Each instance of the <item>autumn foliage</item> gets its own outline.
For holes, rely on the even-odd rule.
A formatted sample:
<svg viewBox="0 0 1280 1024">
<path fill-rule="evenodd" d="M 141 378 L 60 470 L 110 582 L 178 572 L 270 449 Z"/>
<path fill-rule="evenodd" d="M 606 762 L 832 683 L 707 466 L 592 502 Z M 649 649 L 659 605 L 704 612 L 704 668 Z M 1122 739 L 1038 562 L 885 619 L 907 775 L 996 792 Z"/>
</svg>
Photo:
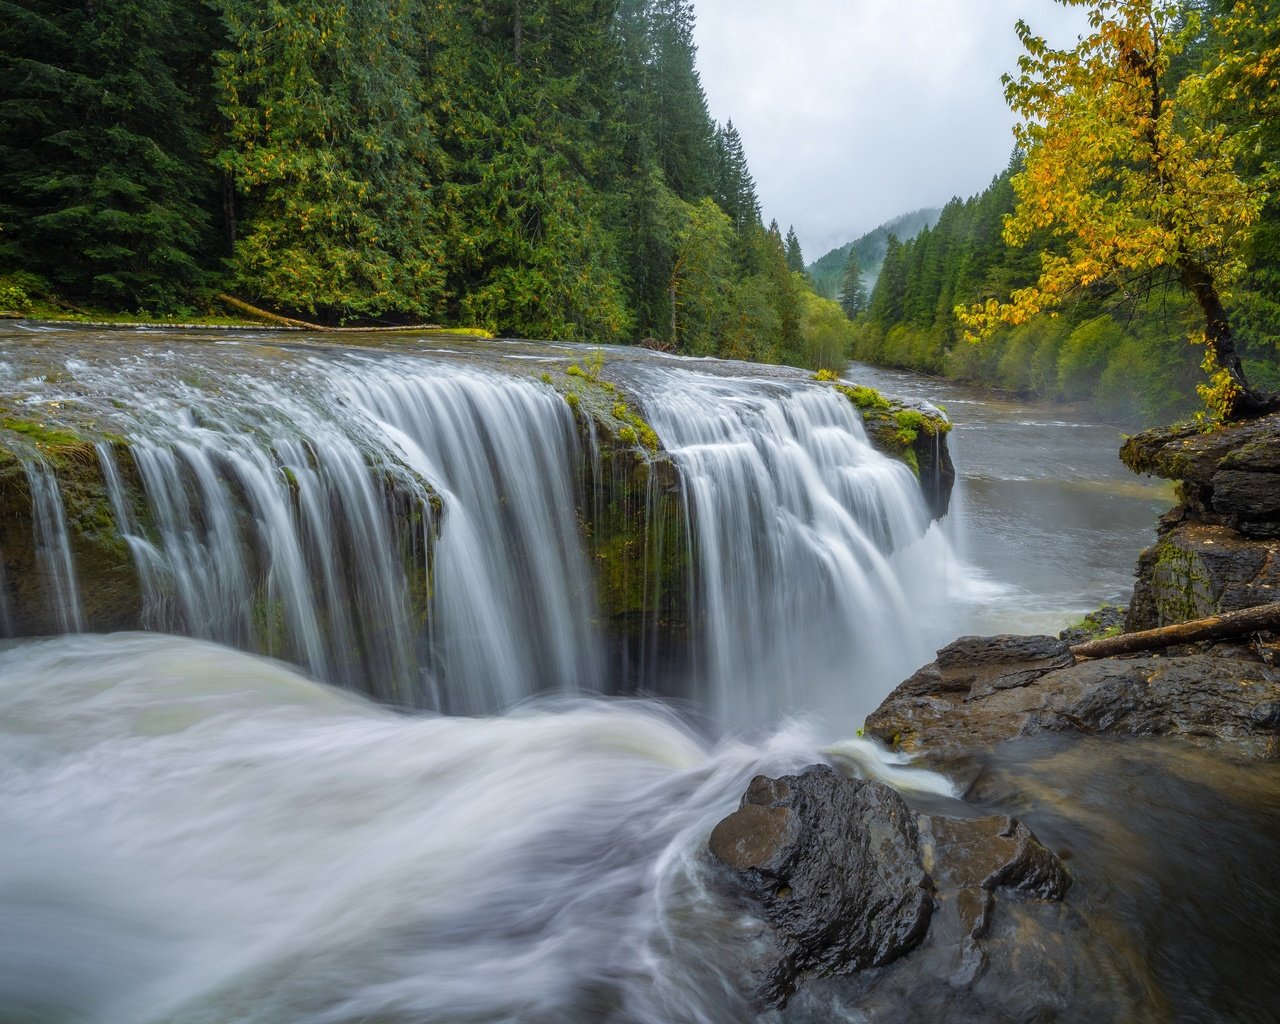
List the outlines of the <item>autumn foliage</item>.
<svg viewBox="0 0 1280 1024">
<path fill-rule="evenodd" d="M 1274 103 L 1278 45 L 1251 50 L 1175 80 L 1170 69 L 1205 30 L 1199 12 L 1165 0 L 1058 0 L 1066 5 L 1086 7 L 1091 31 L 1072 49 L 1055 50 L 1021 21 L 1017 28 L 1025 49 L 1017 76 L 1005 76 L 1007 102 L 1023 120 L 1014 131 L 1026 162 L 1013 180 L 1018 206 L 1004 224 L 1005 241 L 1021 247 L 1037 232 L 1047 232 L 1064 244 L 1043 254 L 1038 281 L 1001 299 L 956 308 L 971 340 L 1043 313 L 1053 314 L 1080 296 L 1114 295 L 1116 302 L 1136 301 L 1155 285 L 1176 282 L 1192 296 L 1203 316 L 1204 330 L 1190 340 L 1205 344 L 1208 381 L 1200 391 L 1213 413 L 1224 418 L 1257 412 L 1271 404 L 1246 381 L 1234 343 L 1229 305 L 1231 287 L 1245 270 L 1244 253 L 1275 180 L 1275 167 L 1250 157 L 1257 149 L 1258 118 L 1240 117 L 1240 105 L 1231 94 L 1247 90 L 1259 112 Z M 1259 27 L 1253 5 L 1243 2 L 1222 17 L 1217 32 Z"/>
</svg>

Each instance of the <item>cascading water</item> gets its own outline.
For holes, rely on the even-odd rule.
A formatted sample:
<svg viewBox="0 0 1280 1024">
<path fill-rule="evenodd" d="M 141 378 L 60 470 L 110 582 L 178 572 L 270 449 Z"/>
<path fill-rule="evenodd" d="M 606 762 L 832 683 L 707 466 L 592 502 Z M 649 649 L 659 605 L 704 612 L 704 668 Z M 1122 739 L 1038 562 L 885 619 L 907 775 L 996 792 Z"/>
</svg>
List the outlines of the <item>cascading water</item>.
<svg viewBox="0 0 1280 1024">
<path fill-rule="evenodd" d="M 907 467 L 878 453 L 867 440 L 858 414 L 844 396 L 827 387 L 715 377 L 688 370 L 633 368 L 632 380 L 645 399 L 645 413 L 680 467 L 696 559 L 693 586 L 705 636 L 698 668 L 703 696 L 718 721 L 746 725 L 770 722 L 799 708 L 817 708 L 849 734 L 892 684 L 925 660 L 946 635 L 947 541 L 930 529 L 917 482 Z"/>
<path fill-rule="evenodd" d="M 284 366 L 248 367 L 238 353 L 209 352 L 197 371 L 173 351 L 147 352 L 148 359 L 69 360 L 68 370 L 112 397 L 111 422 L 125 443 L 96 446 L 112 514 L 132 557 L 143 595 L 141 622 L 149 629 L 193 635 L 286 658 L 323 678 L 401 703 L 463 713 L 489 712 L 539 692 L 595 689 L 602 672 L 599 640 L 592 624 L 592 589 L 578 533 L 573 479 L 580 456 L 572 412 L 558 394 L 534 382 L 434 360 L 411 361 L 349 354 L 281 359 Z M 55 626 L 64 633 L 82 626 L 55 478 L 38 459 L 28 464 L 39 554 L 51 581 Z M 124 478 L 134 472 L 140 494 L 131 495 Z"/>
<path fill-rule="evenodd" d="M 732 741 L 710 748 L 654 703 L 574 701 L 489 719 L 401 715 L 304 679 L 284 666 L 202 641 L 142 634 L 36 640 L 0 656 L 0 1020 L 58 1024 L 365 1024 L 600 1024 L 724 1024 L 755 1019 L 744 983 L 756 935 L 713 890 L 713 871 L 699 852 L 712 823 L 732 809 L 753 774 L 796 771 L 815 757 L 817 737 L 797 726 L 756 747 Z"/>
<path fill-rule="evenodd" d="M 508 706 L 534 692 L 595 690 L 603 673 L 598 639 L 591 627 L 592 592 L 575 516 L 574 469 L 580 457 L 571 410 L 557 394 L 519 379 L 500 380 L 467 372 L 438 376 L 387 374 L 385 366 L 367 362 L 356 371 L 331 374 L 335 388 L 349 394 L 411 468 L 435 485 L 448 511 L 433 566 L 436 597 L 431 614 L 432 650 L 450 697 L 440 703 L 447 710 L 473 712 Z"/>
<path fill-rule="evenodd" d="M 61 632 L 77 632 L 83 630 L 83 618 L 74 564 L 71 554 L 61 496 L 56 477 L 41 459 L 26 462 L 24 468 L 32 499 L 32 516 L 37 559 L 54 588 L 57 625 Z"/>
<path fill-rule="evenodd" d="M 0 499 L 26 503 L 0 519 L 0 627 L 12 635 L 59 630 L 72 635 L 4 643 L 0 658 L 0 1021 L 24 1024 L 720 1024 L 867 1020 L 852 988 L 810 987 L 786 1011 L 760 1010 L 751 997 L 773 945 L 725 892 L 705 854 L 708 835 L 757 773 L 780 776 L 822 759 L 950 807 L 949 783 L 850 736 L 860 712 L 953 633 L 964 582 L 907 469 L 875 453 L 844 396 L 794 373 L 760 371 L 611 352 L 604 381 L 562 373 L 572 355 L 549 347 L 275 345 L 247 336 L 173 340 L 117 335 L 93 349 L 74 332 L 39 332 L 28 347 L 19 328 L 0 352 L 0 426 L 16 451 L 0 460 Z M 1271 891 L 1233 868 L 1197 904 L 1225 801 L 1187 766 L 1170 815 L 1157 769 L 1130 766 L 1154 795 L 1116 793 L 1103 745 L 1089 750 L 1050 801 L 1044 840 L 1081 868 L 1068 910 L 1104 936 L 1138 935 L 1132 962 L 1161 962 L 1163 931 L 1176 932 L 1197 966 L 1202 937 L 1236 930 L 1222 910 L 1242 891 Z M 1262 907 L 1253 957 L 1208 992 L 1185 985 L 1188 1019 L 1242 1019 L 1212 1001 L 1251 977 L 1265 990 L 1271 900 Z M 608 408 L 624 393 L 640 401 L 667 454 L 617 445 L 636 420 L 577 415 L 565 391 Z M 892 990 L 870 1015 L 929 1021 L 970 983 L 947 974 L 939 991 Z M 150 633 L 89 634 L 119 583 Z M 1235 816 L 1226 841 L 1274 874 L 1274 846 Z M 384 700 L 377 704 L 225 644 L 266 652 Z M 1146 855 L 1189 820 L 1203 820 L 1164 863 Z M 1247 777 L 1237 791 L 1275 804 L 1280 782 Z M 602 700 L 625 683 L 679 702 Z M 94 445 L 64 443 L 62 421 L 89 426 Z M 385 703 L 473 715 L 399 714 Z M 1027 806 L 1019 794 L 989 812 Z M 543 364 L 565 379 L 539 382 Z"/>
<path fill-rule="evenodd" d="M 111 435 L 94 449 L 114 525 L 136 573 L 144 628 L 201 637 L 291 660 L 316 676 L 397 703 L 453 713 L 484 714 L 545 693 L 617 693 L 633 687 L 682 699 L 716 727 L 768 728 L 784 714 L 820 709 L 836 735 L 850 735 L 876 698 L 946 638 L 946 544 L 929 526 L 910 471 L 871 448 L 852 405 L 833 390 L 796 377 L 721 378 L 613 349 L 608 370 L 640 399 L 680 478 L 685 537 L 662 536 L 664 500 L 651 473 L 639 496 L 609 478 L 591 415 L 584 444 L 573 405 L 531 369 L 557 353 L 480 347 L 469 353 L 272 345 L 249 338 L 118 341 L 88 355 L 70 335 L 35 347 L 43 372 L 15 360 L 6 373 L 13 395 L 36 408 L 74 409 Z M 38 456 L 25 462 L 52 626 L 63 633 L 84 628 L 56 476 Z M 692 553 L 676 612 L 658 607 L 659 563 L 678 548 Z M 622 644 L 601 602 L 623 589 L 631 598 L 614 612 L 627 618 L 630 640 Z M 598 567 L 630 578 L 597 599 Z M 621 538 L 591 519 L 606 513 L 632 531 Z M 604 395 L 613 383 L 576 378 Z"/>
</svg>

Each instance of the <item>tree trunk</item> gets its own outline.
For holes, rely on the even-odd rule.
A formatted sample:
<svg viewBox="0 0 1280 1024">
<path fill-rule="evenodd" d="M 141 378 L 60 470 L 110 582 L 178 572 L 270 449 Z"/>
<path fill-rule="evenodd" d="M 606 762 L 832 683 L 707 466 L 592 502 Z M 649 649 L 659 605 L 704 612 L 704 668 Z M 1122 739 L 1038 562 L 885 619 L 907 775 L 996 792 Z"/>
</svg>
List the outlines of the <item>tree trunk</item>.
<svg viewBox="0 0 1280 1024">
<path fill-rule="evenodd" d="M 1185 261 L 1179 265 L 1179 280 L 1195 299 L 1202 310 L 1206 323 L 1205 336 L 1219 367 L 1225 370 L 1238 391 L 1229 414 L 1228 419 L 1246 419 L 1280 409 L 1280 396 L 1259 392 L 1248 383 L 1239 356 L 1236 351 L 1228 316 L 1210 271 L 1199 262 Z"/>
<path fill-rule="evenodd" d="M 517 68 L 521 67 L 521 54 L 523 42 L 523 20 L 520 0 L 515 0 L 513 18 L 513 49 L 514 63 Z"/>
</svg>

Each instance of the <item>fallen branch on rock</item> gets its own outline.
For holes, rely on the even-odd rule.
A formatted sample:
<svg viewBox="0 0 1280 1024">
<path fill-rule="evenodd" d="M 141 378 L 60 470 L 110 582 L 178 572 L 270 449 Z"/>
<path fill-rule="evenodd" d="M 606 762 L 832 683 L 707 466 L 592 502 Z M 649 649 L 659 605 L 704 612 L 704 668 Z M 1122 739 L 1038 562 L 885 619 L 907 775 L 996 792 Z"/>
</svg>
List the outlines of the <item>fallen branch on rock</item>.
<svg viewBox="0 0 1280 1024">
<path fill-rule="evenodd" d="M 1237 638 L 1258 632 L 1280 630 L 1280 602 L 1278 602 L 1133 633 L 1122 634 L 1075 645 L 1070 648 L 1072 654 L 1079 658 L 1101 658 L 1196 642 Z"/>
</svg>

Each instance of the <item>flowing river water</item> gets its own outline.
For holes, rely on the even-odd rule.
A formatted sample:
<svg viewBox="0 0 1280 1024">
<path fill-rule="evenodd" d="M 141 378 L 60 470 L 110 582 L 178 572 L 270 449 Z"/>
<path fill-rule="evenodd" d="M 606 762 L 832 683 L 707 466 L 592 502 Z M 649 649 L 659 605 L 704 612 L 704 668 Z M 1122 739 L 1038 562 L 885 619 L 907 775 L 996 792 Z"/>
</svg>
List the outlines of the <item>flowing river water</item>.
<svg viewBox="0 0 1280 1024">
<path fill-rule="evenodd" d="M 740 983 L 753 955 L 753 929 L 719 893 L 702 847 L 754 775 L 787 773 L 824 758 L 885 779 L 916 800 L 955 799 L 952 781 L 908 766 L 853 736 L 859 720 L 892 686 L 960 631 L 1059 627 L 1102 600 L 1119 598 L 1162 496 L 1115 469 L 1113 431 L 858 367 L 848 375 L 949 406 L 961 482 L 951 517 L 931 527 L 911 471 L 872 450 L 848 401 L 798 373 L 607 350 L 604 375 L 635 401 L 669 453 L 680 483 L 673 496 L 650 482 L 632 510 L 652 523 L 671 500 L 683 507 L 681 537 L 645 530 L 645 566 L 678 549 L 680 598 L 695 626 L 671 643 L 652 601 L 623 663 L 600 615 L 602 540 L 583 541 L 584 488 L 601 487 L 609 451 L 575 429 L 573 409 L 542 377 L 581 357 L 573 347 L 430 340 L 359 345 L 255 335 L 102 334 L 3 327 L 0 388 L 8 409 L 98 427 L 95 464 L 111 493 L 111 522 L 140 581 L 143 632 L 87 634 L 95 582 L 79 573 L 68 536 L 73 484 L 57 465 L 28 451 L 24 467 L 51 638 L 10 641 L 0 660 L 0 1022 L 219 1024 L 723 1022 L 776 1018 L 752 1006 Z M 1107 851 L 1144 812 L 1141 838 L 1171 834 L 1178 874 L 1197 866 L 1198 816 L 1244 798 L 1271 808 L 1280 787 L 1187 785 L 1163 803 L 1137 784 L 1094 806 L 1078 759 L 1036 786 L 1007 759 L 988 765 L 982 802 L 1042 816 L 1059 850 L 1074 851 L 1108 880 L 1084 890 L 1101 916 L 1144 867 Z M 1170 914 L 1163 892 L 1106 920 L 1126 932 L 1158 998 L 1148 1019 L 1213 1019 L 1213 1001 L 1161 964 L 1179 924 L 1215 920 L 1202 901 Z M 1247 972 L 1277 952 L 1273 935 L 1254 927 L 1241 970 L 1216 970 L 1250 1016 Z M 1240 813 L 1248 854 L 1233 875 L 1261 888 L 1256 863 L 1275 846 Z M 825 1020 L 862 1020 L 831 1006 Z"/>
</svg>

